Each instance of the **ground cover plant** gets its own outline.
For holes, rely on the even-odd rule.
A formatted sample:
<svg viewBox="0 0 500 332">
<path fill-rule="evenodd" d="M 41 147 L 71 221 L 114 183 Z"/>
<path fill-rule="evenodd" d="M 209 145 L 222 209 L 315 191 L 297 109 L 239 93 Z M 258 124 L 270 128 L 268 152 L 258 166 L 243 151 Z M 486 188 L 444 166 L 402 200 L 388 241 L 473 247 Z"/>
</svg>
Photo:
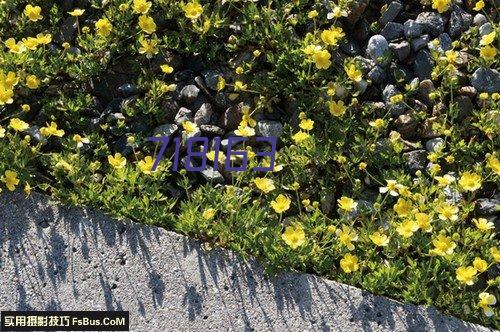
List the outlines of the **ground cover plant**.
<svg viewBox="0 0 500 332">
<path fill-rule="evenodd" d="M 498 181 L 500 173 L 498 130 L 500 98 L 498 0 L 384 1 L 380 0 L 292 1 L 255 0 L 187 1 L 158 0 L 24 1 L 0 1 L 0 190 L 42 191 L 73 204 L 97 207 L 113 215 L 182 232 L 205 242 L 207 247 L 222 246 L 257 257 L 272 272 L 289 269 L 313 273 L 400 300 L 435 306 L 445 313 L 499 329 L 498 300 L 500 248 L 498 241 Z M 280 137 L 273 172 L 226 172 L 223 166 L 214 171 L 213 160 L 224 166 L 227 150 L 214 151 L 213 143 L 207 153 L 208 167 L 202 172 L 172 171 L 172 159 L 164 158 L 153 173 L 152 166 L 161 144 L 146 140 L 154 135 L 181 137 L 183 154 L 189 137 L 222 137 L 221 146 L 227 146 L 227 136 L 242 136 L 248 139 L 239 149 L 246 151 L 249 167 L 269 165 L 270 159 L 256 154 L 271 148 L 254 137 Z M 241 156 L 229 156 L 235 165 L 241 164 Z"/>
</svg>

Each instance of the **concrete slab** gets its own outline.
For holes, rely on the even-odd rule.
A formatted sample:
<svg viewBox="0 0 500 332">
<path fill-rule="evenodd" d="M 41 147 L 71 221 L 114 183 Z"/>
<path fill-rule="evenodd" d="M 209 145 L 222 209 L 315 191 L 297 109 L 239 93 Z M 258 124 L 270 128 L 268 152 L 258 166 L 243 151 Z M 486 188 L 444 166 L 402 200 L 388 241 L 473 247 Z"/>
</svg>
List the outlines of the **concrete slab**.
<svg viewBox="0 0 500 332">
<path fill-rule="evenodd" d="M 26 199 L 21 192 L 1 194 L 0 199 L 0 310 L 130 310 L 131 330 L 136 331 L 255 331 L 488 331 L 488 329 L 440 314 L 434 309 L 402 303 L 367 293 L 359 289 L 306 274 L 284 273 L 272 278 L 265 276 L 262 268 L 254 260 L 244 261 L 232 252 L 220 249 L 205 251 L 199 243 L 184 236 L 161 229 L 112 219 L 97 211 L 62 206 L 37 193 Z"/>
</svg>

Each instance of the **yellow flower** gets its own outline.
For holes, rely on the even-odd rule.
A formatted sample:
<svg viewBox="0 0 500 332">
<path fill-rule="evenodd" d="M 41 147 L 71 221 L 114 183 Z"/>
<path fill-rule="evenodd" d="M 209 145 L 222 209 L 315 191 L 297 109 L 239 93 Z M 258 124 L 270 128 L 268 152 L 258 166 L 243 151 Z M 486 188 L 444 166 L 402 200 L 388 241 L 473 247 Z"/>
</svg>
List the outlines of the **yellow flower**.
<svg viewBox="0 0 500 332">
<path fill-rule="evenodd" d="M 500 262 L 500 251 L 496 246 L 491 248 L 490 247 L 490 252 L 492 256 L 497 263 Z"/>
<path fill-rule="evenodd" d="M 154 160 L 152 156 L 146 156 L 144 159 L 144 160 L 139 161 L 138 164 L 139 169 L 145 174 L 149 174 L 148 175 L 153 173 L 152 169 L 154 164 Z"/>
<path fill-rule="evenodd" d="M 396 230 L 402 237 L 407 238 L 411 237 L 418 229 L 419 228 L 418 223 L 412 220 L 404 220 L 396 229 Z"/>
<path fill-rule="evenodd" d="M 184 6 L 184 12 L 186 17 L 192 20 L 194 20 L 201 16 L 204 10 L 202 5 L 196 2 L 190 2 Z"/>
<path fill-rule="evenodd" d="M 482 272 L 486 271 L 488 267 L 488 263 L 484 260 L 479 257 L 475 257 L 474 262 L 473 260 L 473 265 L 476 270 L 480 272 Z"/>
<path fill-rule="evenodd" d="M 435 254 L 442 256 L 448 255 L 452 254 L 456 246 L 456 245 L 455 241 L 454 243 L 451 238 L 441 234 L 435 238 L 432 242 L 435 248 L 430 251 L 430 253 Z"/>
<path fill-rule="evenodd" d="M 8 72 L 6 76 L 1 70 L 0 72 L 0 86 L 2 86 L 6 88 L 7 89 L 13 89 L 13 87 L 17 85 L 19 81 L 19 76 L 18 78 L 15 72 Z"/>
<path fill-rule="evenodd" d="M 390 98 L 390 102 L 391 104 L 395 104 L 403 101 L 404 99 L 403 95 L 401 94 L 397 94 L 391 97 Z"/>
<path fill-rule="evenodd" d="M 41 7 L 37 6 L 33 6 L 29 4 L 25 6 L 24 13 L 28 18 L 29 20 L 35 22 L 42 19 L 43 17 L 41 14 Z"/>
<path fill-rule="evenodd" d="M 428 214 L 419 212 L 415 214 L 415 218 L 419 228 L 423 230 L 425 232 L 432 232 L 432 229 L 431 220 Z"/>
<path fill-rule="evenodd" d="M 174 68 L 167 64 L 163 64 L 165 65 L 161 65 L 160 67 L 163 73 L 170 74 L 174 71 Z"/>
<path fill-rule="evenodd" d="M 357 208 L 358 203 L 356 202 L 351 198 L 344 196 L 343 196 L 339 199 L 337 199 L 337 202 L 340 208 L 348 212 L 350 212 Z"/>
<path fill-rule="evenodd" d="M 493 222 L 489 222 L 486 218 L 479 218 L 477 219 L 473 218 L 472 220 L 476 226 L 480 231 L 485 232 L 489 231 L 495 228 Z"/>
<path fill-rule="evenodd" d="M 446 187 L 455 181 L 455 177 L 454 177 L 451 175 L 447 174 L 443 176 L 437 176 L 433 177 L 438 181 L 438 186 L 441 187 Z"/>
<path fill-rule="evenodd" d="M 493 155 L 491 155 L 487 157 L 487 166 L 493 170 L 497 175 L 500 175 L 500 161 Z"/>
<path fill-rule="evenodd" d="M 383 194 L 389 192 L 390 195 L 393 196 L 399 196 L 399 194 L 397 190 L 398 189 L 398 185 L 396 180 L 386 180 L 387 184 L 385 187 L 379 187 L 379 192 Z"/>
<path fill-rule="evenodd" d="M 279 194 L 277 198 L 273 201 L 271 201 L 271 207 L 274 209 L 276 213 L 280 213 L 280 214 L 286 211 L 290 208 L 291 201 L 288 197 L 281 194 Z"/>
<path fill-rule="evenodd" d="M 389 243 L 389 239 L 386 235 L 377 231 L 372 234 L 369 237 L 373 243 L 377 246 L 387 246 Z"/>
<path fill-rule="evenodd" d="M 318 16 L 318 12 L 315 10 L 311 10 L 313 11 L 308 12 L 308 17 L 309 19 L 313 19 L 317 17 Z"/>
<path fill-rule="evenodd" d="M 0 124 L 0 138 L 4 138 L 5 136 L 5 132 L 6 132 L 5 128 L 3 128 Z"/>
<path fill-rule="evenodd" d="M 119 153 L 115 153 L 115 155 L 113 156 L 108 156 L 108 163 L 116 169 L 120 169 L 124 167 L 125 167 L 126 163 L 127 162 L 125 157 L 124 157 Z"/>
<path fill-rule="evenodd" d="M 449 9 L 451 2 L 451 0 L 433 0 L 432 4 L 432 8 L 435 9 L 440 13 L 444 13 L 445 12 Z"/>
<path fill-rule="evenodd" d="M 484 8 L 485 4 L 483 0 L 479 0 L 481 1 L 476 2 L 475 7 L 474 5 L 473 10 L 478 11 L 482 10 Z"/>
<path fill-rule="evenodd" d="M 254 129 L 250 127 L 245 125 L 245 126 L 240 125 L 236 131 L 235 129 L 235 134 L 242 137 L 248 137 L 253 136 L 255 135 L 255 131 Z"/>
<path fill-rule="evenodd" d="M 346 113 L 346 107 L 343 101 L 337 101 L 339 102 L 332 101 L 328 101 L 327 103 L 330 114 L 334 116 L 339 117 Z"/>
<path fill-rule="evenodd" d="M 58 168 L 66 170 L 68 172 L 72 172 L 73 170 L 73 166 L 69 164 L 69 163 L 64 160 L 59 160 L 55 165 L 56 168 Z"/>
<path fill-rule="evenodd" d="M 152 5 L 152 3 L 148 1 L 144 0 L 134 0 L 133 3 L 133 9 L 134 13 L 141 14 L 146 14 L 150 9 Z"/>
<path fill-rule="evenodd" d="M 370 120 L 369 125 L 377 129 L 383 127 L 385 125 L 385 121 L 383 119 L 379 118 L 375 119 L 377 120 L 371 121 Z"/>
<path fill-rule="evenodd" d="M 342 269 L 345 273 L 350 273 L 358 270 L 359 269 L 358 258 L 354 255 L 347 253 L 340 261 L 340 265 Z"/>
<path fill-rule="evenodd" d="M 29 37 L 28 38 L 24 38 L 23 37 L 22 42 L 27 49 L 32 50 L 36 50 L 39 44 L 39 42 L 37 38 Z"/>
<path fill-rule="evenodd" d="M 34 75 L 30 75 L 26 77 L 26 86 L 30 89 L 36 89 L 38 88 L 40 84 L 40 80 Z"/>
<path fill-rule="evenodd" d="M 262 178 L 258 177 L 253 180 L 253 181 L 257 188 L 261 191 L 267 194 L 268 193 L 275 189 L 274 183 L 272 179 Z"/>
<path fill-rule="evenodd" d="M 5 183 L 8 190 L 13 191 L 15 190 L 15 186 L 19 184 L 20 180 L 17 178 L 18 174 L 17 172 L 9 170 L 6 170 L 3 177 L 1 178 L 2 182 L 4 182 Z"/>
<path fill-rule="evenodd" d="M 145 39 L 141 39 L 140 42 L 141 46 L 139 49 L 139 53 L 142 54 L 146 54 L 147 59 L 148 58 L 152 58 L 153 56 L 154 55 L 158 53 L 158 49 L 156 47 L 158 43 L 156 40 L 151 40 L 149 41 Z"/>
<path fill-rule="evenodd" d="M 247 88 L 247 84 L 244 84 L 244 83 L 240 81 L 236 81 L 234 84 L 234 90 L 237 91 L 245 91 Z"/>
<path fill-rule="evenodd" d="M 455 221 L 459 218 L 458 217 L 459 208 L 448 203 L 443 203 L 436 207 L 436 211 L 439 213 L 438 215 L 441 220 L 446 220 Z"/>
<path fill-rule="evenodd" d="M 163 93 L 172 92 L 176 90 L 177 85 L 175 84 L 162 84 L 160 88 Z"/>
<path fill-rule="evenodd" d="M 399 198 L 397 202 L 393 207 L 394 211 L 398 214 L 398 216 L 404 217 L 409 215 L 411 212 L 413 208 L 412 204 L 402 198 Z"/>
<path fill-rule="evenodd" d="M 150 34 L 154 33 L 156 30 L 156 23 L 155 23 L 153 18 L 146 15 L 141 15 L 139 18 L 139 26 L 145 33 Z"/>
<path fill-rule="evenodd" d="M 12 104 L 13 103 L 13 99 L 14 93 L 12 89 L 6 89 L 4 86 L 0 85 L 0 105 L 8 104 Z"/>
<path fill-rule="evenodd" d="M 367 163 L 363 162 L 360 162 L 358 166 L 359 170 L 366 170 L 367 166 Z"/>
<path fill-rule="evenodd" d="M 11 53 L 18 54 L 20 54 L 27 50 L 26 49 L 25 45 L 20 41 L 16 43 L 15 39 L 13 38 L 8 38 L 4 43 Z"/>
<path fill-rule="evenodd" d="M 25 122 L 17 118 L 12 118 L 9 123 L 9 127 L 16 131 L 18 131 L 20 132 L 25 130 L 29 128 L 29 125 Z"/>
<path fill-rule="evenodd" d="M 355 249 L 354 245 L 352 243 L 353 241 L 357 241 L 358 237 L 357 233 L 353 230 L 349 229 L 346 225 L 342 225 L 342 230 L 338 229 L 337 228 L 336 235 L 337 235 L 340 242 L 344 245 L 351 251 Z"/>
<path fill-rule="evenodd" d="M 198 131 L 198 126 L 194 123 L 190 121 L 184 121 L 182 124 L 183 128 L 188 135 L 191 134 L 192 134 Z"/>
<path fill-rule="evenodd" d="M 77 144 L 77 148 L 79 148 L 83 147 L 84 144 L 89 144 L 90 142 L 91 141 L 87 138 L 84 138 L 77 134 L 75 134 L 72 139 Z"/>
<path fill-rule="evenodd" d="M 330 67 L 331 63 L 330 58 L 331 58 L 331 54 L 326 50 L 320 50 L 313 53 L 312 58 L 315 63 L 317 69 L 327 69 Z"/>
<path fill-rule="evenodd" d="M 469 191 L 475 191 L 481 187 L 481 183 L 482 179 L 481 176 L 475 173 L 474 173 L 467 172 L 463 173 L 459 181 L 459 184 L 464 190 Z"/>
<path fill-rule="evenodd" d="M 203 211 L 202 215 L 205 220 L 209 220 L 212 219 L 215 215 L 216 214 L 216 210 L 212 208 L 208 208 Z"/>
<path fill-rule="evenodd" d="M 302 119 L 299 125 L 300 128 L 304 130 L 312 130 L 314 125 L 314 121 L 310 119 Z"/>
<path fill-rule="evenodd" d="M 307 133 L 302 131 L 300 131 L 298 132 L 292 136 L 292 139 L 298 144 L 308 139 L 311 136 Z"/>
<path fill-rule="evenodd" d="M 78 17 L 83 15 L 85 11 L 85 9 L 75 9 L 72 11 L 67 13 L 70 15 L 74 17 Z"/>
<path fill-rule="evenodd" d="M 483 309 L 485 316 L 490 317 L 494 315 L 494 312 L 491 306 L 495 305 L 497 301 L 494 295 L 490 294 L 486 292 L 483 292 L 479 294 L 479 299 L 478 306 Z"/>
<path fill-rule="evenodd" d="M 36 37 L 38 41 L 39 45 L 40 44 L 46 45 L 51 43 L 52 41 L 52 35 L 50 34 L 46 34 L 39 33 Z"/>
<path fill-rule="evenodd" d="M 220 76 L 218 77 L 217 86 L 217 91 L 219 91 L 219 92 L 223 90 L 224 90 L 225 86 L 226 86 L 226 82 L 224 78 L 225 77 Z"/>
<path fill-rule="evenodd" d="M 497 53 L 497 51 L 495 47 L 489 45 L 485 45 L 480 49 L 480 53 L 481 57 L 486 59 L 487 60 L 493 60 L 495 57 Z"/>
<path fill-rule="evenodd" d="M 338 27 L 332 27 L 332 28 L 328 30 L 324 30 L 321 34 L 321 38 L 324 43 L 334 46 L 338 44 L 338 42 L 341 38 L 345 36 L 344 31 L 343 33 L 342 28 Z"/>
<path fill-rule="evenodd" d="M 44 136 L 48 137 L 55 136 L 60 137 L 64 136 L 65 133 L 64 130 L 60 129 L 58 131 L 57 126 L 58 125 L 54 122 L 51 122 L 48 126 L 40 128 L 40 133 Z"/>
<path fill-rule="evenodd" d="M 481 37 L 480 45 L 488 45 L 492 43 L 495 39 L 496 35 L 496 33 L 494 29 L 492 32 Z"/>
<path fill-rule="evenodd" d="M 456 279 L 459 281 L 468 285 L 473 285 L 474 283 L 474 278 L 477 274 L 477 270 L 473 267 L 471 266 L 467 266 L 469 267 L 459 267 L 456 271 Z"/>
<path fill-rule="evenodd" d="M 305 233 L 302 227 L 303 226 L 296 224 L 298 225 L 292 226 L 287 226 L 284 233 L 281 236 L 285 243 L 293 249 L 295 249 L 304 244 L 305 244 L 306 240 Z"/>
<path fill-rule="evenodd" d="M 362 80 L 362 73 L 357 67 L 355 64 L 349 64 L 349 65 L 345 67 L 345 71 L 349 79 L 355 82 L 358 82 Z"/>
<path fill-rule="evenodd" d="M 221 151 L 219 151 L 218 154 L 218 162 L 223 163 L 225 162 L 226 158 L 225 154 Z M 210 151 L 205 155 L 207 155 L 207 159 L 211 161 L 215 161 L 215 151 Z"/>
<path fill-rule="evenodd" d="M 100 18 L 95 24 L 95 26 L 97 30 L 98 35 L 103 36 L 101 37 L 106 37 L 110 35 L 113 27 L 109 20 L 106 18 Z"/>
</svg>

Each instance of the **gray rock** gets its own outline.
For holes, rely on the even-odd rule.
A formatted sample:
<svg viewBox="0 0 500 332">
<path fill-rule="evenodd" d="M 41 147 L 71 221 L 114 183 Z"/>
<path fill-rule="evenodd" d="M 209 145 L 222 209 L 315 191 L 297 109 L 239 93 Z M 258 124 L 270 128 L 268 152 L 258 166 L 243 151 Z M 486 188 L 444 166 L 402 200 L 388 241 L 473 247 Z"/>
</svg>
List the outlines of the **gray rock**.
<svg viewBox="0 0 500 332">
<path fill-rule="evenodd" d="M 207 125 L 210 123 L 213 113 L 211 104 L 207 103 L 205 103 L 201 105 L 201 106 L 195 114 L 194 119 L 194 123 L 195 123 L 199 126 L 203 125 Z"/>
<path fill-rule="evenodd" d="M 408 57 L 410 53 L 411 49 L 410 45 L 407 41 L 403 41 L 399 43 L 390 43 L 389 46 L 391 49 L 393 53 L 398 59 L 400 61 L 402 61 Z"/>
<path fill-rule="evenodd" d="M 76 18 L 71 16 L 68 16 L 63 22 L 59 29 L 54 35 L 54 40 L 55 42 L 60 44 L 65 42 L 69 42 L 73 41 L 74 38 L 78 27 L 78 23 Z"/>
<path fill-rule="evenodd" d="M 377 65 L 367 74 L 368 78 L 369 78 L 375 83 L 380 84 L 384 82 L 387 76 L 384 69 L 381 67 Z"/>
<path fill-rule="evenodd" d="M 282 135 L 283 131 L 283 126 L 280 122 L 274 121 L 262 120 L 257 122 L 256 130 L 256 134 L 257 136 L 268 137 L 274 137 L 278 138 Z"/>
<path fill-rule="evenodd" d="M 390 98 L 395 95 L 400 94 L 400 92 L 394 85 L 390 84 L 388 84 L 384 89 L 382 93 L 384 102 L 391 112 L 392 116 L 399 116 L 404 113 L 406 109 L 406 105 L 402 102 L 394 104 L 391 103 Z"/>
<path fill-rule="evenodd" d="M 456 189 L 453 188 L 449 186 L 448 186 L 444 188 L 445 199 L 447 203 L 452 204 L 457 204 L 461 201 L 463 197 L 461 193 Z"/>
<path fill-rule="evenodd" d="M 235 130 L 238 126 L 242 119 L 243 113 L 242 114 L 242 109 L 243 103 L 238 103 L 240 104 L 232 106 L 228 108 L 227 108 L 223 115 L 222 120 L 222 127 L 227 131 Z"/>
<path fill-rule="evenodd" d="M 355 26 L 354 30 L 352 33 L 353 38 L 357 41 L 361 43 L 365 42 L 365 41 L 369 36 L 371 31 L 370 29 L 370 25 L 366 19 L 362 17 Z"/>
<path fill-rule="evenodd" d="M 388 5 L 386 9 L 382 14 L 379 20 L 379 24 L 382 26 L 386 25 L 388 23 L 393 21 L 397 16 L 403 7 L 401 3 L 396 1 L 393 1 Z"/>
<path fill-rule="evenodd" d="M 418 121 L 415 112 L 411 111 L 401 115 L 395 120 L 395 125 L 396 129 L 404 138 L 409 139 L 415 137 L 417 133 L 416 129 L 418 125 Z"/>
<path fill-rule="evenodd" d="M 368 82 L 366 80 L 362 79 L 361 81 L 355 82 L 354 81 L 354 85 L 357 91 L 361 94 L 365 93 L 368 87 Z"/>
<path fill-rule="evenodd" d="M 478 92 L 485 92 L 492 93 L 500 91 L 500 74 L 497 70 L 488 68 L 478 68 L 473 74 L 471 79 L 471 83 Z"/>
<path fill-rule="evenodd" d="M 219 171 L 215 171 L 213 167 L 209 165 L 207 165 L 205 169 L 201 172 L 201 174 L 205 180 L 214 183 L 224 183 L 225 179 Z"/>
<path fill-rule="evenodd" d="M 404 34 L 406 38 L 411 39 L 418 37 L 422 34 L 422 25 L 411 19 L 408 19 L 404 24 Z"/>
<path fill-rule="evenodd" d="M 217 91 L 217 86 L 219 79 L 219 77 L 222 77 L 222 75 L 219 71 L 213 70 L 206 70 L 201 73 L 208 88 L 209 88 L 214 91 Z"/>
<path fill-rule="evenodd" d="M 409 171 L 413 173 L 419 170 L 424 170 L 426 166 L 427 162 L 427 152 L 424 150 L 414 150 L 416 151 L 412 151 L 403 153 L 403 158 L 405 159 L 407 168 L 409 169 Z"/>
<path fill-rule="evenodd" d="M 472 15 L 468 13 L 456 4 L 452 4 L 451 8 L 451 12 L 450 19 L 448 23 L 448 30 L 452 38 L 459 38 L 460 34 L 468 30 L 472 23 Z"/>
<path fill-rule="evenodd" d="M 441 137 L 437 137 L 427 141 L 425 144 L 426 148 L 426 150 L 430 152 L 434 152 L 444 147 L 444 139 L 441 138 Z"/>
<path fill-rule="evenodd" d="M 411 41 L 412 50 L 415 52 L 416 52 L 426 47 L 429 42 L 429 36 L 427 35 L 423 35 Z"/>
<path fill-rule="evenodd" d="M 194 102 L 197 98 L 200 91 L 200 89 L 195 85 L 190 84 L 183 87 L 180 93 L 182 98 L 186 103 L 190 103 Z"/>
<path fill-rule="evenodd" d="M 170 136 L 177 132 L 178 128 L 179 127 L 175 124 L 165 124 L 155 128 L 153 131 L 153 136 Z"/>
<path fill-rule="evenodd" d="M 476 201 L 475 211 L 477 215 L 483 216 L 488 215 L 497 215 L 500 211 L 500 199 L 496 198 L 481 198 Z"/>
<path fill-rule="evenodd" d="M 472 86 L 464 86 L 459 88 L 458 93 L 460 95 L 465 95 L 472 99 L 477 95 L 477 90 Z"/>
<path fill-rule="evenodd" d="M 424 80 L 422 80 L 419 84 L 418 96 L 421 101 L 428 106 L 430 107 L 435 103 L 429 97 L 430 93 L 435 91 L 435 89 L 434 85 L 432 81 L 428 79 Z"/>
<path fill-rule="evenodd" d="M 444 32 L 444 25 L 445 23 L 443 17 L 439 14 L 435 12 L 422 12 L 417 16 L 416 21 L 417 23 L 421 24 L 424 31 L 435 37 L 439 35 Z"/>
<path fill-rule="evenodd" d="M 433 124 L 435 123 L 439 123 L 438 117 L 432 117 L 425 120 L 420 129 L 420 135 L 422 138 L 426 138 L 430 139 L 431 138 L 435 138 L 440 136 L 439 132 L 434 130 L 433 128 Z"/>
<path fill-rule="evenodd" d="M 26 129 L 25 133 L 29 135 L 36 145 L 37 144 L 42 144 L 42 145 L 46 144 L 47 140 L 47 138 L 40 133 L 40 127 L 33 125 Z"/>
<path fill-rule="evenodd" d="M 191 110 L 184 107 L 181 107 L 177 113 L 174 120 L 177 125 L 181 126 L 185 121 L 189 121 L 193 122 L 193 115 Z"/>
<path fill-rule="evenodd" d="M 466 95 L 460 95 L 455 98 L 455 103 L 456 101 L 458 111 L 457 116 L 457 120 L 459 121 L 463 120 L 472 113 L 473 108 L 473 104 L 470 98 Z"/>
<path fill-rule="evenodd" d="M 479 31 L 480 35 L 483 36 L 488 34 L 492 32 L 493 30 L 491 23 L 487 22 L 480 26 Z"/>
<path fill-rule="evenodd" d="M 404 28 L 402 24 L 393 22 L 390 22 L 385 25 L 385 27 L 381 30 L 380 34 L 390 41 L 403 37 L 404 33 Z"/>
<path fill-rule="evenodd" d="M 473 22 L 474 26 L 479 27 L 488 22 L 487 17 L 480 13 L 477 13 L 474 17 Z"/>
<path fill-rule="evenodd" d="M 440 35 L 437 39 L 440 43 L 436 46 L 434 45 L 432 41 L 428 43 L 428 47 L 430 50 L 434 50 L 440 52 L 444 52 L 452 49 L 452 40 L 448 34 L 444 33 Z"/>
<path fill-rule="evenodd" d="M 354 41 L 349 38 L 344 38 L 344 39 L 340 41 L 339 46 L 340 50 L 346 54 L 351 56 L 360 55 L 362 51 L 359 45 Z"/>
<path fill-rule="evenodd" d="M 432 71 L 434 63 L 428 50 L 423 49 L 418 52 L 413 65 L 414 72 L 421 81 L 426 79 L 430 79 Z"/>
<path fill-rule="evenodd" d="M 383 66 L 387 64 L 390 59 L 390 54 L 389 45 L 385 37 L 381 35 L 374 35 L 369 39 L 366 51 L 367 55 L 373 60 L 379 64 Z"/>
<path fill-rule="evenodd" d="M 213 125 L 201 125 L 200 128 L 200 130 L 204 133 L 215 136 L 223 136 L 225 132 L 224 131 L 223 129 L 217 126 Z"/>
</svg>

